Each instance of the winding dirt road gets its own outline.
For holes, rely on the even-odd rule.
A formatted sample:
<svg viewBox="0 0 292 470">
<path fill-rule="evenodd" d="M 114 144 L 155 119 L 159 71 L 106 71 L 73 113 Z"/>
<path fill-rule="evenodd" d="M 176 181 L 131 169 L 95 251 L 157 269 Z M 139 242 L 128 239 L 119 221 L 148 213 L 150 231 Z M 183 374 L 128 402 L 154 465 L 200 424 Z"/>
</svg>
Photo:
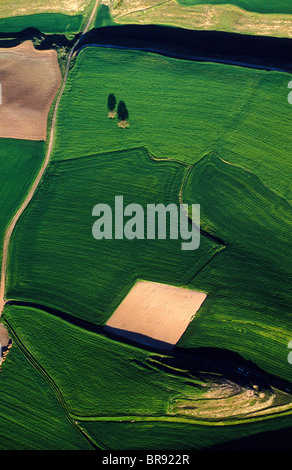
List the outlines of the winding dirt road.
<svg viewBox="0 0 292 470">
<path fill-rule="evenodd" d="M 38 174 L 29 192 L 24 201 L 12 219 L 5 233 L 3 248 L 1 273 L 0 288 L 0 318 L 2 315 L 4 306 L 6 302 L 5 293 L 7 269 L 8 253 L 10 240 L 15 227 L 18 221 L 32 199 L 49 164 L 51 158 L 53 147 L 56 123 L 56 119 L 60 102 L 66 86 L 70 68 L 71 60 L 76 49 L 81 39 L 88 31 L 91 25 L 101 0 L 96 0 L 90 16 L 81 35 L 72 48 L 68 56 L 63 82 L 61 87 L 55 104 L 52 121 L 47 150 L 44 161 Z"/>
</svg>

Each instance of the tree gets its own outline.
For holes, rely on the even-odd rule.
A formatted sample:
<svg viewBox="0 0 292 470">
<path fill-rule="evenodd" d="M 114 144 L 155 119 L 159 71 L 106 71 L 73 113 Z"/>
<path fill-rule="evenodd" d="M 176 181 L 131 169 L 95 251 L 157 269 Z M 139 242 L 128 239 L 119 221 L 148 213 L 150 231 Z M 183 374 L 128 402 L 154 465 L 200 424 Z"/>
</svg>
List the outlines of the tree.
<svg viewBox="0 0 292 470">
<path fill-rule="evenodd" d="M 129 117 L 129 115 L 125 102 L 121 100 L 122 101 L 119 101 L 117 110 L 118 118 L 121 121 L 126 121 Z"/>
<path fill-rule="evenodd" d="M 108 95 L 108 99 L 107 106 L 109 111 L 111 112 L 115 110 L 116 105 L 117 101 L 115 95 L 112 93 Z"/>
</svg>

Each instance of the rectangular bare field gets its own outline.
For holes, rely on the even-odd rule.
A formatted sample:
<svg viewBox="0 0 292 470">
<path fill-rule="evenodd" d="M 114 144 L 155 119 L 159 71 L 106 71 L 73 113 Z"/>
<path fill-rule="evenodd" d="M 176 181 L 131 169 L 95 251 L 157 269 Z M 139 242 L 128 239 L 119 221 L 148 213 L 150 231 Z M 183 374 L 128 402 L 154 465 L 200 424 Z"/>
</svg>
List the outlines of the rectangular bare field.
<svg viewBox="0 0 292 470">
<path fill-rule="evenodd" d="M 0 137 L 30 140 L 46 140 L 47 136 L 47 121 L 49 111 L 58 90 L 61 84 L 61 74 L 57 58 L 57 54 L 55 50 L 39 51 L 35 49 L 31 41 L 26 41 L 18 46 L 10 48 L 0 48 Z"/>
<path fill-rule="evenodd" d="M 204 293 L 169 285 L 145 281 L 138 281 L 105 325 L 105 330 L 107 331 L 144 344 L 165 349 L 172 349 L 176 344 L 188 326 L 190 322 L 205 300 L 207 295 Z"/>
</svg>

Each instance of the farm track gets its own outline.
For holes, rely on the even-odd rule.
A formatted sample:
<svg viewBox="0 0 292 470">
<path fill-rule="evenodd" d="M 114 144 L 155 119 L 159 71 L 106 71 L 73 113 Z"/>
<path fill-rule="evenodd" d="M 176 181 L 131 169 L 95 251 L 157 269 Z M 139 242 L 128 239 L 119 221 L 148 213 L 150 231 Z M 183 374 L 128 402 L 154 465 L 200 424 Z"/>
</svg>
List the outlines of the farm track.
<svg viewBox="0 0 292 470">
<path fill-rule="evenodd" d="M 88 32 L 101 0 L 96 0 L 90 16 L 81 35 L 72 48 L 68 56 L 62 85 L 56 100 L 52 120 L 48 144 L 45 158 L 40 170 L 29 192 L 24 201 L 14 216 L 6 231 L 3 243 L 2 264 L 1 268 L 0 301 L 0 318 L 1 318 L 5 304 L 5 291 L 7 270 L 8 252 L 10 240 L 13 232 L 17 223 L 32 199 L 42 179 L 45 172 L 49 165 L 52 154 L 55 133 L 57 113 L 58 113 L 59 105 L 65 89 L 70 69 L 71 62 L 74 52 L 83 36 Z"/>
</svg>

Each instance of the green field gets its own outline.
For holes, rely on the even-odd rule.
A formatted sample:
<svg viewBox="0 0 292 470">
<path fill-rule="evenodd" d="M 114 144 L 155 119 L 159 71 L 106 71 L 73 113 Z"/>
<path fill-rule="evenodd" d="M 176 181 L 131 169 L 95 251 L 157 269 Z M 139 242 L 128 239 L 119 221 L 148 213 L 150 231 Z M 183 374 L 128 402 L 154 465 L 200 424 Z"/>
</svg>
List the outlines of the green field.
<svg viewBox="0 0 292 470">
<path fill-rule="evenodd" d="M 291 324 L 289 285 L 291 281 L 292 267 L 287 255 L 291 250 L 290 234 L 292 223 L 291 205 L 271 191 L 252 173 L 223 162 L 215 155 L 209 155 L 193 166 L 182 192 L 183 202 L 201 204 L 201 224 L 204 230 L 223 240 L 226 249 L 215 257 L 223 246 L 202 236 L 199 250 L 192 252 L 182 252 L 178 240 L 94 240 L 91 234 L 93 206 L 100 201 L 113 207 L 115 194 L 124 195 L 124 205 L 133 201 L 146 207 L 146 203 L 175 202 L 185 173 L 183 165 L 172 162 L 152 161 L 142 149 L 63 161 L 53 163 L 35 198 L 22 218 L 13 235 L 10 250 L 8 298 L 38 303 L 58 309 L 96 324 L 104 324 L 114 311 L 137 279 L 142 279 L 188 287 L 209 293 L 207 299 L 178 345 L 186 348 L 211 347 L 227 348 L 255 362 L 268 372 L 292 380 L 291 369 L 286 358 Z"/>
<path fill-rule="evenodd" d="M 270 431 L 291 425 L 291 415 L 260 421 L 250 422 L 248 426 L 244 424 L 217 426 L 207 422 L 197 423 L 193 420 L 183 419 L 171 413 L 173 399 L 186 396 L 200 399 L 202 392 L 199 379 L 193 378 L 186 379 L 184 372 L 176 369 L 162 370 L 157 367 L 159 356 L 149 352 L 107 338 L 72 325 L 61 319 L 33 308 L 6 306 L 4 316 L 8 324 L 14 340 L 24 346 L 26 356 L 33 358 L 36 369 L 45 372 L 47 379 L 54 382 L 54 387 L 61 393 L 64 399 L 63 405 L 77 424 L 87 432 L 94 442 L 102 448 L 119 449 L 174 449 L 198 449 L 229 440 L 259 432 Z M 210 399 L 210 414 L 215 406 Z"/>
<path fill-rule="evenodd" d="M 92 235 L 92 226 L 96 218 L 92 218 L 92 208 L 99 203 L 107 203 L 113 208 L 116 194 L 124 196 L 124 206 L 134 201 L 145 208 L 148 203 L 178 203 L 178 195 L 186 169 L 183 165 L 173 162 L 154 162 L 143 149 L 125 151 L 57 162 L 51 165 L 46 177 L 15 231 L 11 241 L 8 286 L 8 298 L 32 301 L 60 309 L 66 312 L 98 324 L 104 324 L 138 278 L 182 286 L 186 285 L 205 264 L 222 247 L 202 237 L 200 251 L 182 251 L 180 240 L 95 240 Z"/>
<path fill-rule="evenodd" d="M 48 34 L 57 33 L 76 33 L 80 31 L 83 23 L 83 16 L 81 15 L 71 16 L 62 14 L 44 13 L 39 14 L 20 16 L 5 18 L 0 18 L 0 32 L 5 33 L 16 33 L 28 28 L 37 28 L 40 32 Z"/>
<path fill-rule="evenodd" d="M 162 58 L 146 53 L 89 49 L 82 53 L 75 64 L 58 114 L 55 158 L 37 194 L 16 228 L 11 241 L 8 283 L 8 298 L 43 304 L 98 324 L 104 324 L 137 279 L 143 279 L 193 288 L 207 292 L 208 298 L 180 342 L 180 346 L 191 348 L 205 346 L 226 348 L 254 361 L 267 371 L 285 378 L 292 378 L 287 356 L 291 316 L 288 311 L 291 300 L 288 291 L 292 270 L 287 254 L 291 251 L 290 233 L 292 223 L 291 206 L 282 196 L 289 194 L 291 160 L 288 148 L 290 139 L 287 97 L 285 87 L 290 75 L 215 64 L 201 64 Z M 94 240 L 91 234 L 93 205 L 102 202 L 113 206 L 115 195 L 124 195 L 125 204 L 135 201 L 145 207 L 148 202 L 178 202 L 178 195 L 187 171 L 185 164 L 194 164 L 181 193 L 186 203 L 200 203 L 202 208 L 201 223 L 204 230 L 222 240 L 221 245 L 202 236 L 200 248 L 194 252 L 182 252 L 178 240 L 157 241 L 137 240 Z M 116 121 L 107 119 L 106 100 L 110 91 L 126 100 L 130 113 L 130 129 L 120 130 Z M 146 151 L 132 147 L 145 145 L 158 160 L 150 159 Z M 113 67 L 117 60 L 121 64 L 116 78 Z M 116 150 L 127 147 L 126 151 Z"/>
<path fill-rule="evenodd" d="M 49 5 L 43 0 L 34 0 L 29 2 L 22 0 L 18 1 L 2 0 L 0 6 L 0 32 L 7 33 L 19 32 L 27 28 L 38 28 L 40 32 L 48 34 L 55 33 L 64 33 L 71 34 L 81 31 L 84 20 L 87 17 L 89 9 L 93 5 L 93 0 L 77 0 L 74 2 L 51 0 Z"/>
<path fill-rule="evenodd" d="M 116 23 L 129 24 L 152 24 L 165 25 L 197 30 L 220 31 L 230 32 L 241 34 L 291 38 L 292 8 L 290 1 L 240 0 L 229 1 L 223 0 L 169 0 L 165 1 L 157 0 L 143 0 L 133 2 L 129 0 L 124 0 L 120 2 L 113 2 L 109 3 L 110 14 Z M 104 9 L 109 7 L 103 5 Z"/>
<path fill-rule="evenodd" d="M 15 343 L 8 356 L 1 372 L 0 415 L 0 424 L 1 450 L 87 450 L 91 447 L 80 433 L 72 426 L 57 400 L 55 392 L 46 381 L 25 358 Z"/>
<path fill-rule="evenodd" d="M 200 449 L 250 435 L 289 428 L 292 424 L 291 405 L 287 382 L 292 382 L 292 368 L 288 361 L 288 344 L 291 339 L 292 224 L 291 133 L 292 106 L 287 101 L 290 74 L 212 63 L 200 63 L 164 57 L 151 53 L 90 47 L 83 50 L 72 61 L 67 84 L 58 109 L 52 159 L 32 199 L 15 226 L 9 244 L 5 298 L 18 301 L 18 305 L 5 305 L 3 318 L 14 343 L 0 371 L 0 449 L 86 449 L 100 447 L 104 449 Z M 102 328 L 137 280 L 147 280 L 206 292 L 207 297 L 180 340 L 173 354 L 161 354 L 108 337 Z M 115 196 L 124 196 L 124 204 L 137 203 L 145 209 L 148 204 L 201 204 L 201 244 L 196 251 L 182 251 L 180 239 L 159 240 L 93 239 L 93 206 L 101 202 L 114 208 Z M 9 223 L 25 198 L 42 164 L 47 147 L 46 143 L 1 138 L 0 157 L 1 208 L 0 247 Z M 49 13 L 40 13 L 41 2 L 36 0 L 26 17 L 2 18 L 0 24 L 9 31 L 29 24 L 47 32 L 76 32 L 81 28 L 88 11 L 88 0 L 80 1 L 80 9 L 70 15 L 63 2 Z M 110 92 L 127 103 L 130 129 L 119 129 L 117 119 L 107 119 L 107 99 Z M 289 2 L 270 2 L 268 6 L 259 0 L 234 2 L 237 6 L 261 13 L 292 13 Z M 100 26 L 108 22 L 104 7 L 94 23 Z M 213 355 L 212 361 L 202 361 L 200 348 Z M 200 5 L 208 2 L 180 0 L 180 5 Z M 275 377 L 286 381 L 278 393 Z M 254 409 L 260 400 L 269 397 L 261 409 Z M 198 414 L 205 405 L 208 416 Z"/>
<path fill-rule="evenodd" d="M 36 309 L 21 307 L 10 306 L 5 309 L 4 318 L 9 324 L 34 358 L 53 380 L 63 395 L 66 407 L 72 415 L 78 417 L 78 421 L 85 417 L 104 416 L 165 416 L 169 411 L 171 399 L 180 394 L 193 394 L 199 396 L 201 391 L 196 387 L 196 380 L 192 384 L 186 382 L 185 378 L 160 371 L 149 363 L 150 353 L 146 351 L 107 338 L 101 335 L 84 330 L 60 319 Z M 52 354 L 52 344 L 56 344 L 56 354 Z"/>
<path fill-rule="evenodd" d="M 195 277 L 190 287 L 211 293 L 179 343 L 183 347 L 201 347 L 208 346 L 230 349 L 238 352 L 275 375 L 292 380 L 292 369 L 287 360 L 287 346 L 291 333 L 292 316 L 290 307 L 291 303 L 290 287 L 292 279 L 292 263 L 288 255 L 292 250 L 291 234 L 292 222 L 291 205 L 271 191 L 253 174 L 224 162 L 215 155 L 209 155 L 193 166 L 183 192 L 183 202 L 197 201 L 201 206 L 201 224 L 209 232 L 223 239 L 226 244 L 226 249 Z"/>
<path fill-rule="evenodd" d="M 5 231 L 9 223 L 24 199 L 38 172 L 42 163 L 44 157 L 45 145 L 43 142 L 37 142 L 8 139 L 1 139 L 0 154 L 0 165 L 1 169 L 0 176 L 1 215 L 0 224 L 0 247 L 2 247 Z M 0 261 L 2 257 L 2 250 L 1 248 Z"/>
<path fill-rule="evenodd" d="M 247 10 L 260 13 L 281 13 L 292 14 L 292 6 L 290 0 L 230 0 L 232 1 L 223 0 L 176 0 L 180 5 L 187 6 L 191 6 L 204 4 L 221 5 L 232 4 L 241 8 Z"/>
<path fill-rule="evenodd" d="M 268 423 L 264 421 L 260 423 L 249 423 L 248 425 L 226 426 L 214 427 L 216 426 L 202 426 L 194 424 L 181 423 L 149 422 L 113 422 L 115 421 L 101 422 L 94 421 L 86 422 L 79 423 L 89 434 L 94 439 L 101 444 L 103 448 L 113 450 L 170 450 L 168 451 L 179 450 L 184 451 L 188 449 L 204 450 L 210 446 L 212 446 L 246 437 L 252 434 L 259 434 L 291 426 L 291 417 L 286 417 L 272 420 Z M 262 436 L 262 443 L 265 439 L 265 435 Z M 276 444 L 281 443 L 280 438 Z M 275 438 L 273 442 L 275 444 Z"/>
<path fill-rule="evenodd" d="M 292 170 L 290 121 L 292 116 L 292 109 L 287 100 L 287 87 L 292 75 L 284 73 L 263 71 L 213 63 L 199 63 L 163 57 L 151 53 L 93 48 L 87 48 L 79 54 L 72 72 L 58 113 L 55 158 L 64 159 L 128 148 L 146 146 L 153 155 L 193 164 L 213 149 L 231 163 L 248 169 L 261 178 L 269 187 L 288 199 L 292 199 L 290 174 Z M 113 92 L 117 98 L 125 100 L 130 114 L 130 129 L 125 132 L 118 128 L 115 121 L 107 119 L 107 95 Z"/>
</svg>

